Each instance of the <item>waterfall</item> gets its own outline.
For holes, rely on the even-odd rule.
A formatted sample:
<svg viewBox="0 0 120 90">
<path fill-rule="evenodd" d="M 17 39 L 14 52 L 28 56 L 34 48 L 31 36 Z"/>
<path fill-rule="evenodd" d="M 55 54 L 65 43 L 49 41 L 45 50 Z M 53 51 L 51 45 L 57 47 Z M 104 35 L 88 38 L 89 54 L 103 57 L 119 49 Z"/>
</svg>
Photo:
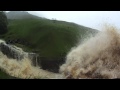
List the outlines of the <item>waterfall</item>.
<svg viewBox="0 0 120 90">
<path fill-rule="evenodd" d="M 36 78 L 38 79 L 43 78 L 47 79 L 45 78 L 61 78 L 61 75 L 60 74 L 56 74 L 42 69 L 40 68 L 42 67 L 38 66 L 37 61 L 37 57 L 38 55 L 34 53 L 31 53 L 25 52 L 20 48 L 13 45 L 8 44 L 7 45 L 5 41 L 1 40 L 0 41 L 0 69 L 1 69 L 8 74 L 15 77 L 23 78 L 32 79 Z"/>
</svg>

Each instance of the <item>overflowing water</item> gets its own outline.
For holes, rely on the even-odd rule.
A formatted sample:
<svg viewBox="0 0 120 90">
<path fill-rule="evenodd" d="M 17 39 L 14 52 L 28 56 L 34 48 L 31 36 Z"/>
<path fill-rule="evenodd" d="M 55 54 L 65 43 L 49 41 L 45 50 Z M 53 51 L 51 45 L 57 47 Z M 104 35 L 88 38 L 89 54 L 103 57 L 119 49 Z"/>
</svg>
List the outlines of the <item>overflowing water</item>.
<svg viewBox="0 0 120 90">
<path fill-rule="evenodd" d="M 60 69 L 60 73 L 62 73 L 66 78 L 81 79 L 79 78 L 98 79 L 98 78 L 105 79 L 103 78 L 107 79 L 120 78 L 120 32 L 115 27 L 109 26 L 99 33 L 94 37 L 89 38 L 91 39 L 86 40 L 81 44 L 76 47 L 75 47 L 72 49 L 71 50 L 66 57 L 66 63 L 61 66 Z"/>
<path fill-rule="evenodd" d="M 56 74 L 51 72 L 46 71 L 37 66 L 35 66 L 37 67 L 33 66 L 31 58 L 33 57 L 30 58 L 28 53 L 23 51 L 22 49 L 15 46 L 6 44 L 5 41 L 1 40 L 0 41 L 0 69 L 1 69 L 7 73 L 8 74 L 12 76 L 25 79 L 25 78 L 27 79 L 31 79 L 38 78 L 36 79 L 44 78 L 42 79 L 50 78 L 48 79 L 55 78 L 53 79 L 57 78 L 61 78 L 62 76 L 60 74 Z M 12 58 L 9 57 L 11 56 Z M 3 49 L 4 47 L 4 51 Z"/>
<path fill-rule="evenodd" d="M 47 79 L 45 78 L 54 79 L 68 78 L 75 79 L 87 79 L 93 79 L 97 78 L 98 79 L 103 78 L 101 79 L 108 78 L 106 79 L 120 78 L 120 33 L 118 29 L 114 27 L 110 26 L 112 27 L 108 27 L 104 30 L 95 35 L 88 38 L 81 43 L 77 46 L 72 48 L 70 52 L 67 54 L 66 58 L 66 62 L 60 68 L 60 74 L 53 73 L 42 69 L 41 68 L 40 66 L 34 66 L 32 60 L 34 53 L 30 53 L 32 54 L 23 51 L 22 49 L 17 47 L 13 45 L 6 44 L 6 42 L 2 40 L 0 40 L 0 69 L 4 70 L 9 75 L 21 78 L 26 78 L 31 79 L 38 78 L 38 79 L 42 78 Z"/>
</svg>

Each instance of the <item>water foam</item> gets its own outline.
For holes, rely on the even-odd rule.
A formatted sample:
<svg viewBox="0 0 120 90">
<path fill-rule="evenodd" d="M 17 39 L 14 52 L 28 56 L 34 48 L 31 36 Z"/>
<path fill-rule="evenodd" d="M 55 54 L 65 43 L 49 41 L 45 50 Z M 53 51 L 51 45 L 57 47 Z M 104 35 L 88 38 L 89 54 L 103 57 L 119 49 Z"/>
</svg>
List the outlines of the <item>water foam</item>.
<svg viewBox="0 0 120 90">
<path fill-rule="evenodd" d="M 95 37 L 91 37 L 90 39 L 83 41 L 85 42 L 72 49 L 71 50 L 66 57 L 66 63 L 61 66 L 60 69 L 60 73 L 65 74 L 63 75 L 67 78 L 72 78 L 76 79 L 83 78 L 110 78 L 108 79 L 116 78 L 120 78 L 120 34 L 119 29 L 118 31 L 115 27 L 109 26 L 111 27 L 108 27 L 104 30 L 98 33 Z"/>
<path fill-rule="evenodd" d="M 0 69 L 1 69 L 7 73 L 8 74 L 15 77 L 26 79 L 31 79 L 38 78 L 36 79 L 44 78 L 42 79 L 50 78 L 48 79 L 55 78 L 53 79 L 57 78 L 61 78 L 61 75 L 60 74 L 56 74 L 48 71 L 46 71 L 37 66 L 38 67 L 33 66 L 33 65 L 30 58 L 28 57 L 28 53 L 23 51 L 22 49 L 15 46 L 6 44 L 5 41 L 1 40 L 0 39 L 0 44 L 4 44 L 2 45 L 5 46 L 9 48 L 12 52 L 11 53 L 13 52 L 17 54 L 14 55 L 18 55 L 16 57 L 23 55 L 25 57 L 20 60 L 18 59 L 20 58 L 12 59 L 8 58 L 7 56 L 0 51 Z"/>
</svg>

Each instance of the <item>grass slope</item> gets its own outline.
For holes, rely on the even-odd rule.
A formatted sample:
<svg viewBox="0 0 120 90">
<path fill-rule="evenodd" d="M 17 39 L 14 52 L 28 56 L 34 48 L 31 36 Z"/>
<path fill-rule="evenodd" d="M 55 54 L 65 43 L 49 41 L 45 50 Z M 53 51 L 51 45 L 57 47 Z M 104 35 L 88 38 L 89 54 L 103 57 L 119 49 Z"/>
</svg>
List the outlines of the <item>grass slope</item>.
<svg viewBox="0 0 120 90">
<path fill-rule="evenodd" d="M 6 40 L 17 40 L 19 39 L 24 41 L 30 44 L 21 43 L 19 44 L 15 44 L 23 48 L 24 50 L 29 51 L 35 51 L 39 53 L 41 57 L 58 57 L 62 55 L 67 53 L 71 48 L 72 47 L 76 44 L 81 35 L 83 36 L 87 33 L 89 32 L 90 33 L 96 32 L 97 31 L 86 27 L 77 25 L 77 24 L 65 22 L 63 21 L 52 20 L 44 19 L 21 19 L 17 20 L 10 20 L 9 23 L 8 29 L 9 29 L 8 33 L 2 36 L 1 37 Z"/>
<path fill-rule="evenodd" d="M 4 71 L 0 70 L 0 79 L 19 79 L 15 77 L 13 77 L 5 73 Z"/>
</svg>

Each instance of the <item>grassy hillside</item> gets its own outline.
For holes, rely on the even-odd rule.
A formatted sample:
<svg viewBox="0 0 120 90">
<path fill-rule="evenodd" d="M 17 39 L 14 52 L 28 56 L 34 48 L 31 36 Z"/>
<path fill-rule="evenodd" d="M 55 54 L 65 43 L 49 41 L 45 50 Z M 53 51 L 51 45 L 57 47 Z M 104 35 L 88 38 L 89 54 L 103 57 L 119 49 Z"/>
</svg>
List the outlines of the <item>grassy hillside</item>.
<svg viewBox="0 0 120 90">
<path fill-rule="evenodd" d="M 5 73 L 4 71 L 0 70 L 0 79 L 21 79 L 19 78 L 13 77 Z"/>
<path fill-rule="evenodd" d="M 83 36 L 87 33 L 89 32 L 90 33 L 96 32 L 97 31 L 86 27 L 77 25 L 77 24 L 65 22 L 64 21 L 60 21 L 44 19 L 21 19 L 17 20 L 17 19 L 15 20 L 10 20 L 9 23 L 8 29 L 9 29 L 8 33 L 0 37 L 4 39 L 7 41 L 14 41 L 16 45 L 21 47 L 25 50 L 27 51 L 31 51 L 36 52 L 40 54 L 40 56 L 45 57 L 58 57 L 62 55 L 67 53 L 71 48 L 72 47 L 76 44 L 81 35 Z"/>
</svg>

